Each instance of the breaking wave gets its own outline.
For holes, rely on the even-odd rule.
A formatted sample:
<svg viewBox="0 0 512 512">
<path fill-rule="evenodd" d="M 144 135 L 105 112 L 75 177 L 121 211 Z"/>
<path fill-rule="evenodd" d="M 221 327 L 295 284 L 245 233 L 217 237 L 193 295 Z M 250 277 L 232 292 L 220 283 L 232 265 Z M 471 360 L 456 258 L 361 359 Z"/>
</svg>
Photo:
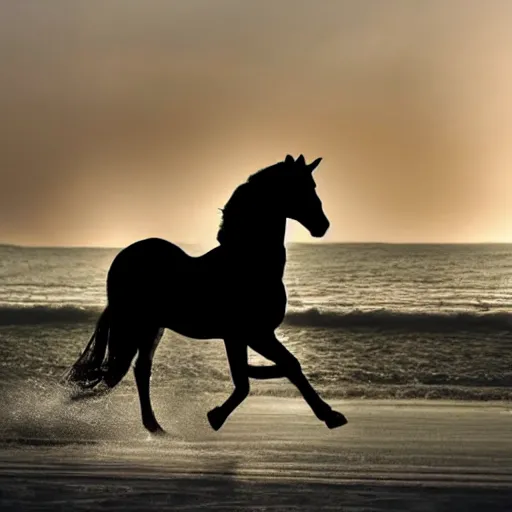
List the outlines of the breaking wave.
<svg viewBox="0 0 512 512">
<path fill-rule="evenodd" d="M 341 312 L 335 311 L 324 311 L 314 308 L 301 311 L 290 311 L 287 316 L 285 322 L 289 325 L 308 327 L 337 328 L 343 329 L 358 328 L 364 328 L 384 330 L 407 330 L 415 332 L 448 332 L 472 330 L 503 331 L 512 329 L 512 313 L 502 311 L 481 313 L 464 311 L 450 312 L 434 312 L 416 311 L 412 312 L 383 309 L 365 311 L 359 309 Z"/>
<path fill-rule="evenodd" d="M 84 308 L 71 305 L 49 306 L 38 305 L 36 306 L 0 306 L 0 325 L 15 325 L 64 324 L 87 323 L 93 323 L 97 321 L 98 317 L 101 312 L 102 308 L 84 307 Z"/>
<path fill-rule="evenodd" d="M 512 327 L 512 312 L 502 311 L 487 312 L 461 311 L 453 312 L 431 311 L 401 311 L 385 309 L 371 310 L 352 310 L 336 311 L 314 308 L 301 310 L 289 310 L 283 324 L 290 326 L 331 329 L 347 329 L 362 328 L 378 330 L 404 330 L 414 332 L 449 332 L 477 330 L 482 331 L 510 331 Z M 72 305 L 49 306 L 38 305 L 34 306 L 0 306 L 0 325 L 23 325 L 95 323 L 103 308 L 99 307 L 80 307 Z"/>
</svg>

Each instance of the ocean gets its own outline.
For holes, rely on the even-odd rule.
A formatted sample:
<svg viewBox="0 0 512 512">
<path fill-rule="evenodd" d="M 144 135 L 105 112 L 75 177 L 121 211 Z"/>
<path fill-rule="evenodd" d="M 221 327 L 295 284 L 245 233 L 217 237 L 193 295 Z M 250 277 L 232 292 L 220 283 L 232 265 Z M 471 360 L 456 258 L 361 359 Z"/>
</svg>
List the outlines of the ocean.
<svg viewBox="0 0 512 512">
<path fill-rule="evenodd" d="M 324 398 L 421 399 L 508 401 L 512 398 L 512 245 L 290 244 L 287 249 L 288 257 L 285 279 L 289 301 L 287 317 L 278 332 L 279 337 L 301 362 L 306 375 Z M 1 246 L 0 251 L 0 386 L 5 389 L 52 389 L 84 347 L 106 302 L 105 283 L 108 267 L 119 250 L 92 248 L 36 248 Z M 175 394 L 228 393 L 232 386 L 222 342 L 190 340 L 167 330 L 155 356 L 152 386 L 164 388 Z M 251 394 L 281 397 L 298 396 L 294 387 L 284 379 L 253 382 Z M 127 392 L 136 391 L 131 374 L 118 386 Z M 258 355 L 251 354 L 252 362 L 264 362 Z M 197 247 L 184 247 L 192 254 L 197 254 Z"/>
<path fill-rule="evenodd" d="M 289 245 L 285 279 L 289 298 L 288 314 L 277 335 L 301 362 L 305 375 L 332 406 L 346 415 L 349 424 L 331 431 L 318 420 L 288 380 L 251 381 L 251 394 L 217 433 L 208 425 L 206 413 L 223 402 L 233 389 L 222 341 L 195 341 L 167 331 L 156 353 L 150 390 L 155 414 L 168 436 L 150 436 L 143 426 L 132 372 L 109 395 L 87 400 L 74 400 L 58 380 L 84 349 L 105 302 L 105 278 L 117 249 L 0 247 L 0 509 L 4 511 L 81 510 L 137 511 L 142 510 L 342 510 L 509 511 L 512 482 L 511 401 L 512 395 L 511 298 L 512 245 L 399 245 L 367 244 Z M 191 253 L 200 253 L 200 248 L 185 247 Z M 261 363 L 261 357 L 251 353 L 250 358 Z"/>
</svg>

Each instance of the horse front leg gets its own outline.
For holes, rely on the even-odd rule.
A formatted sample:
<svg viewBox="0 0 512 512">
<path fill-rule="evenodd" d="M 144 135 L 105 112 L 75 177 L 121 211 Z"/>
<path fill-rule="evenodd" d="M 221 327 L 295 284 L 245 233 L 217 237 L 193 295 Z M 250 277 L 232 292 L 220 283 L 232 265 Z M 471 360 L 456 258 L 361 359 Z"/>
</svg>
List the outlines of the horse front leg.
<svg viewBox="0 0 512 512">
<path fill-rule="evenodd" d="M 276 369 L 269 367 L 268 375 L 273 372 L 277 375 L 281 372 L 295 385 L 318 419 L 324 422 L 328 428 L 332 429 L 346 424 L 347 420 L 344 415 L 332 409 L 319 395 L 310 383 L 302 371 L 301 365 L 294 355 L 289 352 L 276 337 L 273 333 L 271 336 L 255 339 L 250 341 L 249 346 L 264 357 L 272 361 L 276 364 Z"/>
<path fill-rule="evenodd" d="M 248 374 L 250 378 L 260 380 L 267 380 L 287 377 L 286 371 L 283 367 L 276 365 L 267 366 L 261 365 L 263 366 L 252 365 L 248 364 Z"/>
<path fill-rule="evenodd" d="M 229 365 L 234 388 L 233 392 L 221 406 L 214 408 L 206 414 L 212 428 L 216 431 L 220 429 L 229 416 L 245 399 L 248 395 L 250 390 L 249 382 L 248 367 L 247 344 L 238 340 L 225 339 L 225 346 Z"/>
</svg>

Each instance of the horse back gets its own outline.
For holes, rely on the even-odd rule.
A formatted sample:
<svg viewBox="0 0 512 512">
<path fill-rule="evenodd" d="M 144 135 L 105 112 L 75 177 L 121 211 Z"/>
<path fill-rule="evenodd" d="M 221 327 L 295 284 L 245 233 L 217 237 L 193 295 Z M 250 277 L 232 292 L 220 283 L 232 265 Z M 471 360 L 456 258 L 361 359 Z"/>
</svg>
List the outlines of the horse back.
<svg viewBox="0 0 512 512">
<path fill-rule="evenodd" d="M 125 318 L 128 309 L 130 317 L 151 318 L 160 326 L 169 328 L 193 338 L 220 338 L 229 330 L 241 331 L 244 326 L 265 325 L 267 330 L 273 330 L 281 323 L 286 305 L 286 296 L 280 272 L 273 272 L 256 260 L 242 258 L 220 246 L 198 257 L 191 256 L 178 246 L 162 239 L 152 238 L 134 243 L 119 253 L 112 264 L 107 281 L 108 300 L 113 310 L 119 309 Z"/>
</svg>

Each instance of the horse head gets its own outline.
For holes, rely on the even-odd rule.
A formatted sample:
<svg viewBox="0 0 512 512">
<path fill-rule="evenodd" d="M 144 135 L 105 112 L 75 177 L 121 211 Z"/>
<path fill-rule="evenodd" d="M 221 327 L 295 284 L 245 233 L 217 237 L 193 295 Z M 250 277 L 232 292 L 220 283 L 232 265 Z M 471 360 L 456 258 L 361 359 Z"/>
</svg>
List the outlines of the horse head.
<svg viewBox="0 0 512 512">
<path fill-rule="evenodd" d="M 302 154 L 295 160 L 289 154 L 285 160 L 263 169 L 250 176 L 246 182 L 237 188 L 223 210 L 223 218 L 217 238 L 222 245 L 229 240 L 237 243 L 262 239 L 257 234 L 281 240 L 284 236 L 285 223 L 287 218 L 295 220 L 304 226 L 313 237 L 323 237 L 329 227 L 329 222 L 322 208 L 322 204 L 316 192 L 316 186 L 312 173 L 320 163 L 321 157 L 308 164 Z"/>
<path fill-rule="evenodd" d="M 282 190 L 280 192 L 283 212 L 286 217 L 297 221 L 305 227 L 313 237 L 323 237 L 327 231 L 330 224 L 323 210 L 321 201 L 316 192 L 316 185 L 312 174 L 323 158 L 318 158 L 307 165 L 303 155 L 300 155 L 295 161 L 291 155 L 287 155 L 283 163 L 285 174 Z"/>
</svg>

